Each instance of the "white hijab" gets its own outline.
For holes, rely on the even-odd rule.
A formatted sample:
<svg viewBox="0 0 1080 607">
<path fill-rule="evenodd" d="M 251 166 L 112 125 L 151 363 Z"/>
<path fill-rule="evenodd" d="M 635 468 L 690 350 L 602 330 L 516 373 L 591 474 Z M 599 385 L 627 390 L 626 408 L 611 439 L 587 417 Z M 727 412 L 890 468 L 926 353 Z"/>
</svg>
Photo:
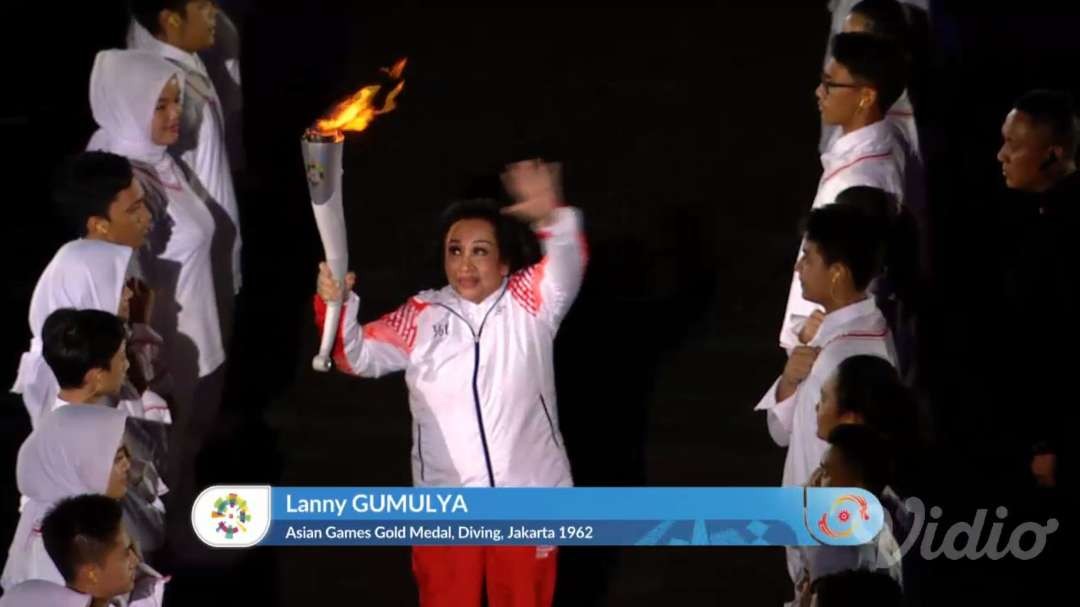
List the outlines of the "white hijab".
<svg viewBox="0 0 1080 607">
<path fill-rule="evenodd" d="M 21 394 L 33 426 L 37 426 L 39 419 L 55 402 L 59 389 L 56 378 L 42 356 L 41 330 L 50 313 L 62 308 L 91 309 L 117 314 L 133 249 L 129 247 L 98 240 L 80 239 L 66 243 L 59 249 L 40 277 L 31 298 L 29 317 L 29 324 L 32 335 L 29 351 L 23 354 L 12 391 Z"/>
<path fill-rule="evenodd" d="M 90 100 L 93 117 L 100 128 L 91 139 L 88 149 L 109 151 L 139 162 L 156 165 L 166 157 L 166 147 L 152 142 L 151 129 L 155 108 L 163 88 L 174 77 L 182 93 L 184 81 L 182 70 L 159 55 L 146 50 L 102 50 L 96 56 L 90 79 Z"/>
<path fill-rule="evenodd" d="M 63 407 L 44 418 L 19 449 L 16 468 L 16 480 L 19 491 L 26 498 L 9 552 L 0 583 L 6 590 L 27 579 L 42 579 L 62 585 L 66 583 L 45 550 L 40 531 L 41 521 L 49 510 L 62 499 L 89 493 L 100 494 L 106 492 L 117 450 L 121 446 L 127 415 L 121 411 L 101 405 L 78 405 Z"/>
<path fill-rule="evenodd" d="M 88 607 L 91 603 L 92 597 L 78 592 L 65 586 L 42 580 L 27 580 L 14 587 L 0 599 L 0 607 Z"/>
</svg>

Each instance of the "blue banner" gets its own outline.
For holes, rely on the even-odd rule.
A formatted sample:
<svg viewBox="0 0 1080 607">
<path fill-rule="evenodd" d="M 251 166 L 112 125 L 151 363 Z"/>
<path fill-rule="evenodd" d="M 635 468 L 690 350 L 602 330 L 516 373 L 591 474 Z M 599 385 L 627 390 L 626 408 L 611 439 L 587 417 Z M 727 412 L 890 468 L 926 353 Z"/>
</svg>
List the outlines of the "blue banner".
<svg viewBox="0 0 1080 607">
<path fill-rule="evenodd" d="M 698 546 L 711 545 L 736 546 L 855 545 L 873 540 L 884 524 L 884 511 L 875 497 L 864 490 L 843 488 L 396 488 L 231 487 L 223 486 L 206 489 L 193 508 L 192 521 L 204 543 L 224 547 L 310 545 L 489 545 Z"/>
</svg>

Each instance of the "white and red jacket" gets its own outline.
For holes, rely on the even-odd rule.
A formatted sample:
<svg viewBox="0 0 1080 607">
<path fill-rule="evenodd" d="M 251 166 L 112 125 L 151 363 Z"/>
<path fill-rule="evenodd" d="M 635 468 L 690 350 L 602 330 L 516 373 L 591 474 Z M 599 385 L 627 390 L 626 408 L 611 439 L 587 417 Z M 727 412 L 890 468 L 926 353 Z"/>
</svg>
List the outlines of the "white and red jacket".
<svg viewBox="0 0 1080 607">
<path fill-rule="evenodd" d="M 844 135 L 836 140 L 828 151 L 821 155 L 823 171 L 812 207 L 816 209 L 833 203 L 841 192 L 853 186 L 869 186 L 881 189 L 896 196 L 899 201 L 906 204 L 910 196 L 918 196 L 921 186 L 916 183 L 920 178 L 912 152 L 892 123 L 882 120 Z M 819 306 L 804 299 L 797 273 L 793 274 L 779 338 L 780 345 L 789 351 L 799 344 L 798 333 L 805 321 Z M 803 257 L 801 243 L 796 259 Z"/>
<path fill-rule="evenodd" d="M 539 263 L 510 275 L 496 292 L 478 305 L 460 298 L 450 286 L 418 293 L 393 312 L 362 326 L 355 321 L 360 299 L 352 292 L 345 303 L 333 356 L 337 367 L 343 372 L 362 377 L 377 377 L 404 369 L 413 421 L 412 469 L 414 485 L 461 487 L 516 486 L 552 487 L 572 485 L 571 471 L 559 426 L 553 362 L 554 339 L 561 322 L 579 291 L 588 259 L 578 210 L 565 207 L 555 210 L 550 224 L 537 233 L 545 254 Z M 321 297 L 315 296 L 316 324 L 321 327 L 326 307 Z"/>
</svg>

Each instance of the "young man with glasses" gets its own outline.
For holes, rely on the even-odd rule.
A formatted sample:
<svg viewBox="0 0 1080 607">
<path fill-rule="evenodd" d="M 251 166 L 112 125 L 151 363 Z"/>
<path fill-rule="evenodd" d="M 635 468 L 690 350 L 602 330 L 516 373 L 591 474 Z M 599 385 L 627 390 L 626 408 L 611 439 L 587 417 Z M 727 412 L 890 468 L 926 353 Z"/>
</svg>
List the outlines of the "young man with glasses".
<svg viewBox="0 0 1080 607">
<path fill-rule="evenodd" d="M 918 46 L 926 48 L 928 44 L 925 31 L 928 21 L 929 0 L 829 0 L 828 10 L 831 14 L 831 25 L 829 35 L 830 46 L 826 50 L 822 66 L 826 66 L 831 57 L 831 41 L 833 36 L 843 32 L 866 32 L 904 42 L 914 70 L 919 67 Z M 918 149 L 917 134 L 914 128 L 914 109 L 907 95 L 902 95 L 888 113 L 887 118 L 899 123 L 914 148 Z M 823 122 L 819 146 L 820 153 L 827 151 L 836 137 L 835 128 Z M 915 88 L 916 82 L 908 82 L 909 87 Z M 916 80 L 917 75 L 913 71 L 911 80 Z"/>
<path fill-rule="evenodd" d="M 839 193 L 852 186 L 872 186 L 894 195 L 904 204 L 917 188 L 910 182 L 915 176 L 912 152 L 893 125 L 884 119 L 887 111 L 902 93 L 906 85 L 906 68 L 902 53 L 892 42 L 867 33 L 841 33 L 834 38 L 831 58 L 827 64 L 816 92 L 819 110 L 825 123 L 839 126 L 842 134 L 821 157 L 823 171 L 812 207 L 816 209 L 833 202 Z M 782 347 L 789 351 L 810 341 L 823 316 L 818 307 L 803 298 L 797 277 L 793 275 L 779 340 Z"/>
</svg>

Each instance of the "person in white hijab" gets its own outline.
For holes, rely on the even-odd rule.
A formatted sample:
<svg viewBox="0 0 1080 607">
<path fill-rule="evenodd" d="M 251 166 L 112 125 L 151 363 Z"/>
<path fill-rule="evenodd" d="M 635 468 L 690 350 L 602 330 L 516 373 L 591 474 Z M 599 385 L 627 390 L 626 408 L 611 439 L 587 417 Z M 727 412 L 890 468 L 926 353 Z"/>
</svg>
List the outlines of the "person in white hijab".
<svg viewBox="0 0 1080 607">
<path fill-rule="evenodd" d="M 80 239 L 64 244 L 43 272 L 32 296 L 29 316 L 32 338 L 29 351 L 23 354 L 14 390 L 21 394 L 34 428 L 43 415 L 67 403 L 59 397 L 61 390 L 55 375 L 43 357 L 42 330 L 46 319 L 58 309 L 95 310 L 116 314 L 126 321 L 129 316 L 131 290 L 125 286 L 132 248 L 95 239 Z M 140 393 L 127 379 L 118 394 L 102 395 L 109 403 L 123 408 L 129 415 L 156 423 L 170 424 L 171 418 L 166 400 L 149 388 Z M 141 339 L 157 342 L 159 337 L 146 326 L 134 332 Z"/>
<path fill-rule="evenodd" d="M 151 52 L 165 59 L 183 71 L 186 86 L 179 139 L 169 146 L 170 152 L 193 170 L 196 178 L 189 181 L 225 212 L 218 226 L 218 238 L 215 248 L 215 267 L 219 269 L 220 302 L 223 316 L 231 317 L 232 295 L 238 293 L 242 285 L 240 219 L 226 137 L 228 107 L 223 104 L 206 65 L 197 53 L 213 48 L 216 42 L 218 9 L 215 2 L 193 0 L 186 2 L 180 11 L 172 10 L 176 3 L 162 0 L 136 0 L 131 3 L 132 15 L 127 36 L 127 48 Z M 232 322 L 225 318 L 226 337 L 230 331 Z"/>
<path fill-rule="evenodd" d="M 37 427 L 40 418 L 54 407 L 59 391 L 57 380 L 45 361 L 42 352 L 42 328 L 48 316 L 60 308 L 91 309 L 119 313 L 124 294 L 124 284 L 132 252 L 132 248 L 100 240 L 80 239 L 63 245 L 41 275 L 31 298 L 29 321 L 32 337 L 30 348 L 22 357 L 13 391 L 20 393 L 31 419 L 32 427 Z"/>
<path fill-rule="evenodd" d="M 172 379 L 174 403 L 173 432 L 169 444 L 169 464 L 166 476 L 175 497 L 182 502 L 194 498 L 194 459 L 212 426 L 220 403 L 225 356 L 211 261 L 211 250 L 215 224 L 208 203 L 195 193 L 178 163 L 167 152 L 167 147 L 177 141 L 180 131 L 180 96 L 185 82 L 182 70 L 152 52 L 129 50 L 108 50 L 98 53 L 92 70 L 90 92 L 92 114 L 101 129 L 92 137 L 90 148 L 100 147 L 128 158 L 151 183 L 149 188 L 164 197 L 164 214 L 149 236 L 149 258 L 145 270 L 155 294 L 151 324 L 164 340 L 164 358 Z"/>
<path fill-rule="evenodd" d="M 43 518 L 50 509 L 62 499 L 88 493 L 100 493 L 119 500 L 127 493 L 127 476 L 130 464 L 122 442 L 126 416 L 122 411 L 101 405 L 66 406 L 45 417 L 20 448 L 16 468 L 16 480 L 19 491 L 25 499 L 0 581 L 6 591 L 24 580 L 41 579 L 62 585 L 66 582 L 45 550 L 40 530 Z"/>
</svg>

